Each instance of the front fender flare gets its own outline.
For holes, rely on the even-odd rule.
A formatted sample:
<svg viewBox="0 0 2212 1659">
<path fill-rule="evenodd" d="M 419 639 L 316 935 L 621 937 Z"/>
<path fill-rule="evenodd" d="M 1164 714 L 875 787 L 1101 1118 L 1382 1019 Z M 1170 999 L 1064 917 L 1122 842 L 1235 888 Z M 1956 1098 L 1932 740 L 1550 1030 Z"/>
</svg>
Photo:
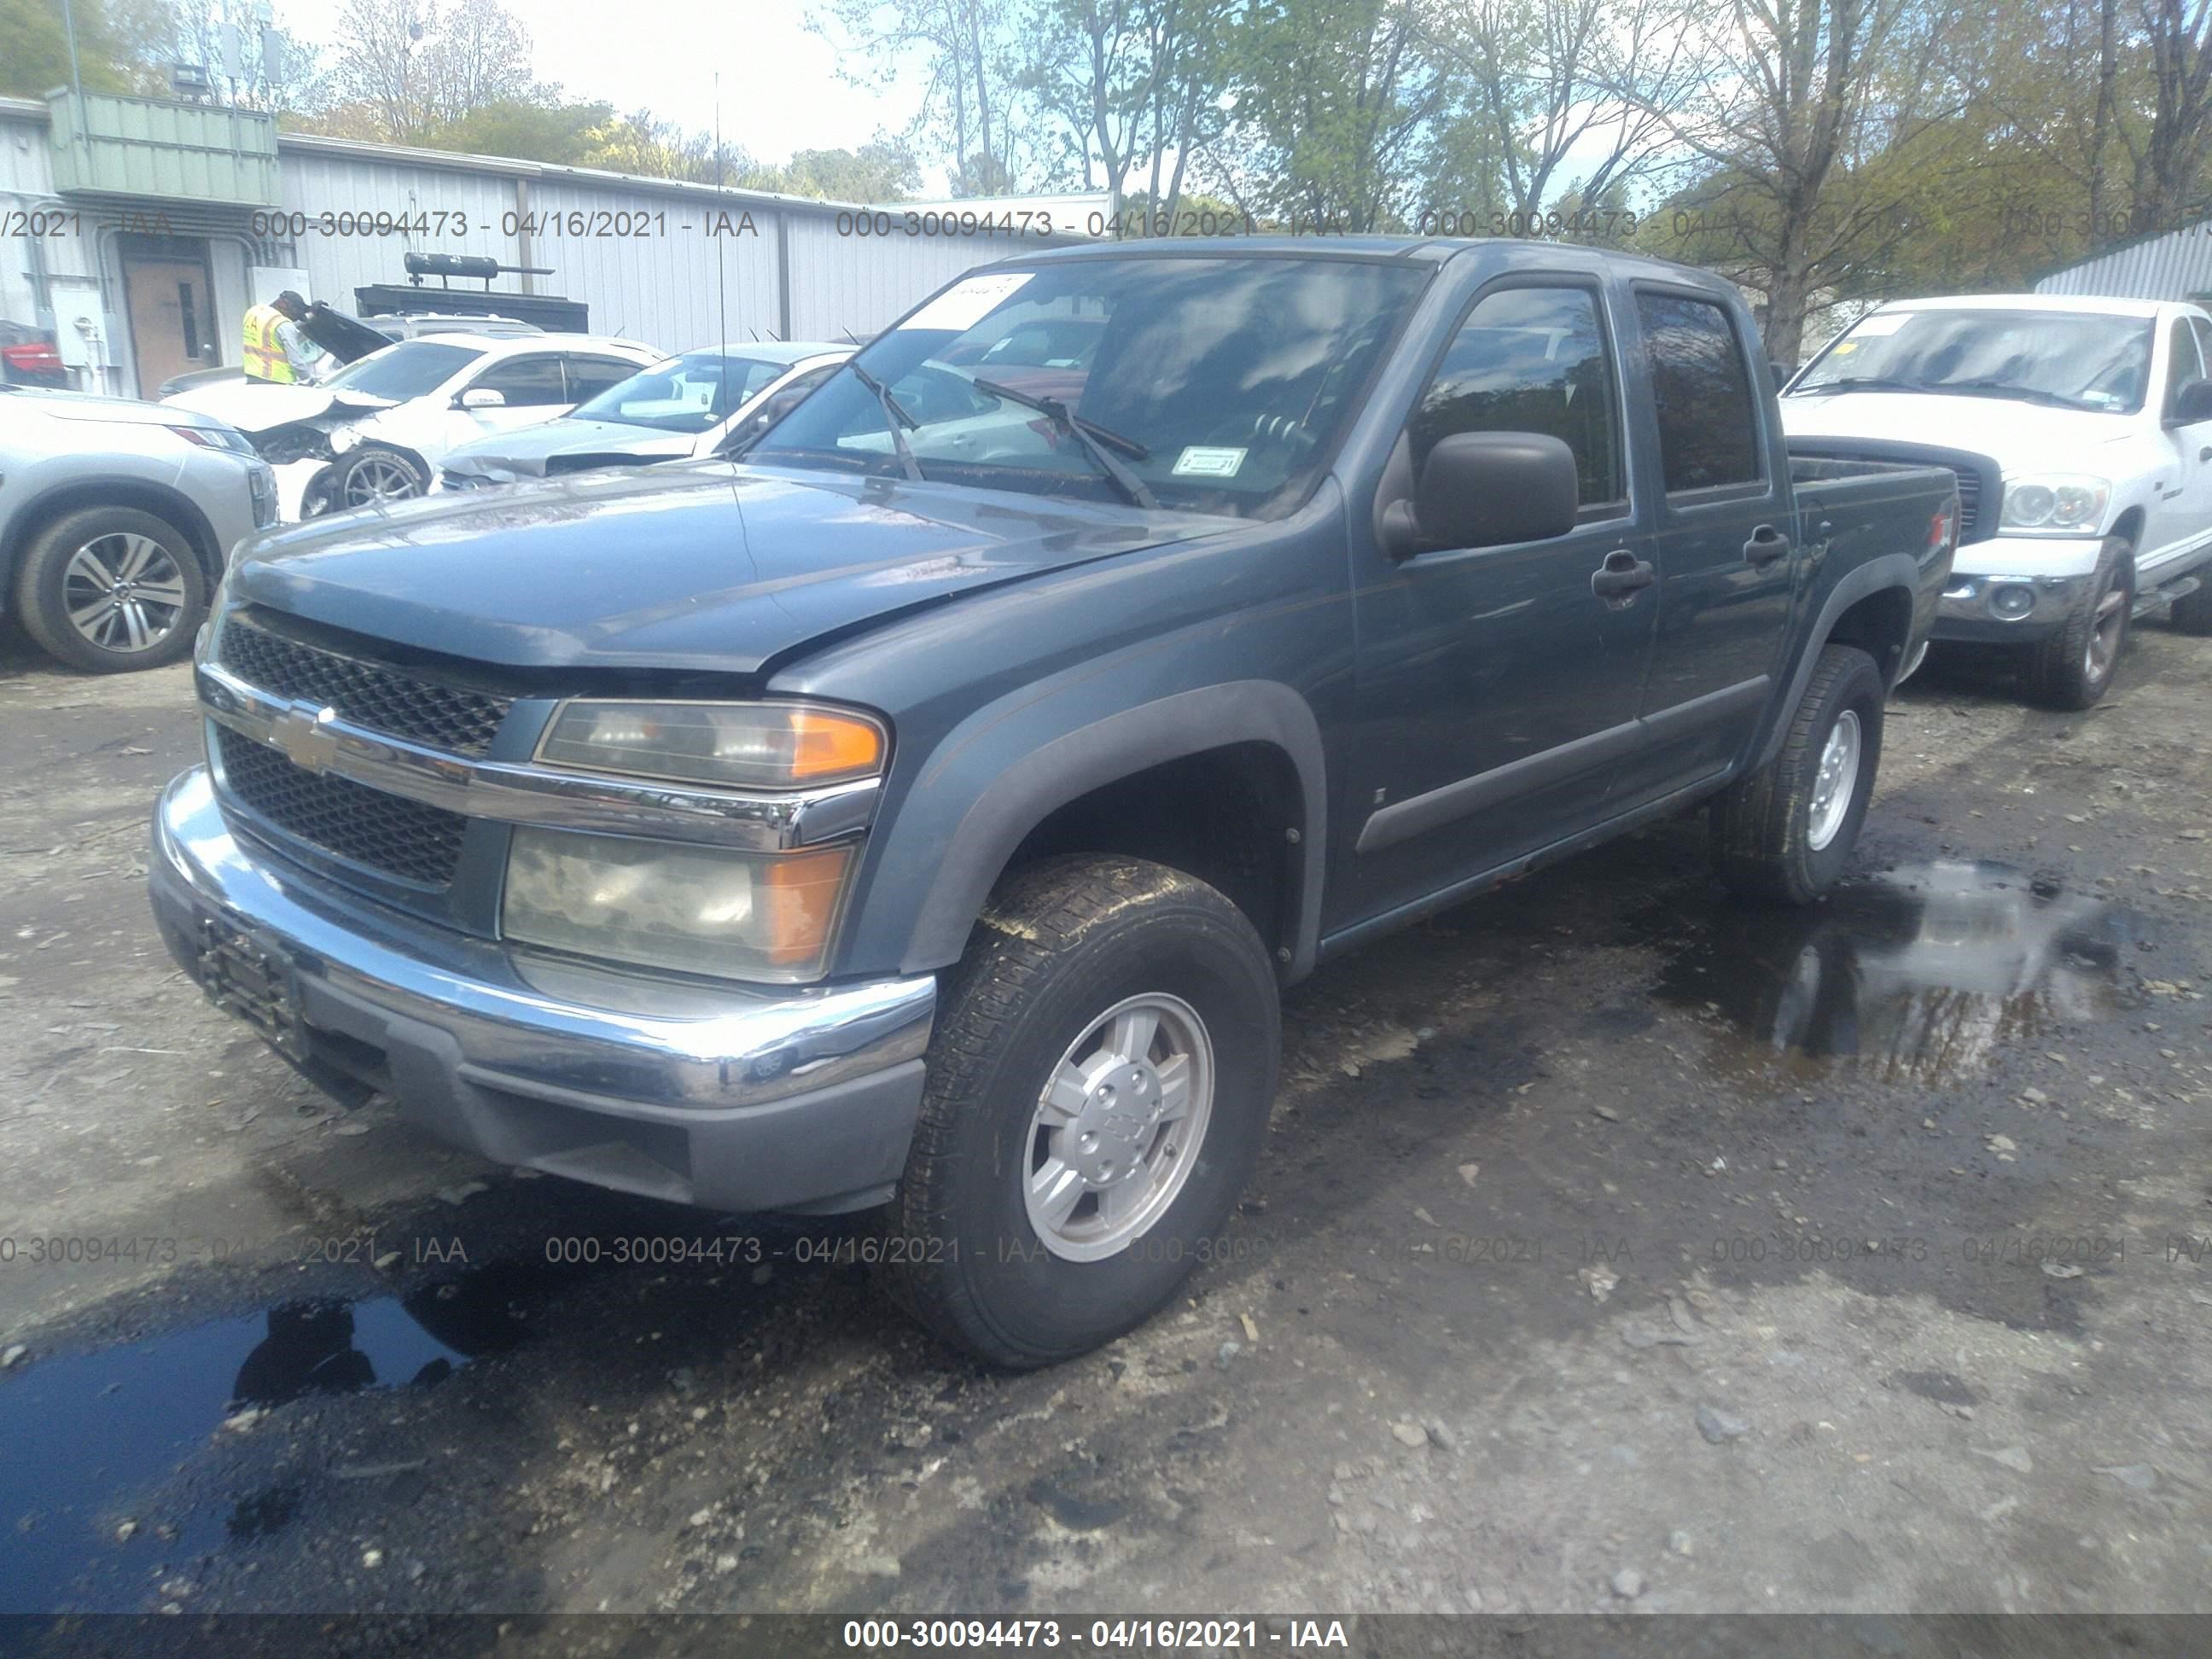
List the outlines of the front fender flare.
<svg viewBox="0 0 2212 1659">
<path fill-rule="evenodd" d="M 1010 764 L 998 764 L 978 742 L 961 744 L 956 733 L 949 758 L 934 757 L 896 814 L 897 823 L 927 837 L 930 823 L 951 821 L 960 791 L 977 791 L 934 854 L 934 874 L 904 949 L 902 972 L 929 972 L 958 960 L 992 888 L 1025 836 L 1051 812 L 1091 791 L 1153 766 L 1228 744 L 1255 741 L 1274 746 L 1288 756 L 1300 783 L 1304 810 L 1295 938 L 1284 976 L 1293 979 L 1310 970 L 1316 954 L 1326 856 L 1326 769 L 1319 726 L 1307 701 L 1285 684 L 1251 679 L 1190 690 L 1102 718 L 1027 749 Z"/>
</svg>

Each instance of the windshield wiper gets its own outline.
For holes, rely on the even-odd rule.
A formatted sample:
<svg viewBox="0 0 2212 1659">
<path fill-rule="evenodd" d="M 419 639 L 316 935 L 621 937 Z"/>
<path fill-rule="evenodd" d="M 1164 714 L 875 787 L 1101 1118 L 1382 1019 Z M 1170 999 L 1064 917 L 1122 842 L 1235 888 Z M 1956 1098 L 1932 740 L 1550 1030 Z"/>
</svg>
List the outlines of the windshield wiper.
<svg viewBox="0 0 2212 1659">
<path fill-rule="evenodd" d="M 1796 388 L 1790 395 L 1806 395 L 1848 391 L 1883 390 L 1920 392 L 1931 389 L 1923 383 L 1887 377 L 1874 376 L 1841 376 L 1832 380 Z"/>
<path fill-rule="evenodd" d="M 2010 398 L 2079 410 L 2100 410 L 2102 406 L 2088 401 L 2045 390 L 1986 379 L 1929 383 L 1927 390 L 1938 392 L 1957 392 Z"/>
<path fill-rule="evenodd" d="M 917 422 L 905 411 L 886 386 L 850 358 L 846 364 L 859 381 L 878 398 L 884 415 L 891 444 L 905 476 L 911 481 L 923 482 L 923 475 L 902 428 L 919 427 Z"/>
<path fill-rule="evenodd" d="M 1044 413 L 1058 431 L 1076 441 L 1130 502 L 1149 510 L 1158 510 L 1159 503 L 1145 483 L 1112 453 L 1117 448 L 1139 461 L 1148 457 L 1150 450 L 1139 442 L 1072 414 L 1064 401 L 1023 392 L 978 376 L 970 384 L 986 393 Z"/>
</svg>

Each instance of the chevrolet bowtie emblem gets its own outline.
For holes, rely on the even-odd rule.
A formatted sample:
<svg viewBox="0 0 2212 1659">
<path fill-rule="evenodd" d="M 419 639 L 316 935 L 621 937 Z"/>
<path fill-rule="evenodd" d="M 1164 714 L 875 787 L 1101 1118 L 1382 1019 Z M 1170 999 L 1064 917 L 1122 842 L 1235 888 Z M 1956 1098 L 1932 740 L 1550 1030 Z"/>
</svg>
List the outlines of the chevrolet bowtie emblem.
<svg viewBox="0 0 2212 1659">
<path fill-rule="evenodd" d="M 327 768 L 337 754 L 337 740 L 329 724 L 337 718 L 335 708 L 296 703 L 275 717 L 270 726 L 270 741 L 295 764 L 307 770 L 319 773 Z"/>
</svg>

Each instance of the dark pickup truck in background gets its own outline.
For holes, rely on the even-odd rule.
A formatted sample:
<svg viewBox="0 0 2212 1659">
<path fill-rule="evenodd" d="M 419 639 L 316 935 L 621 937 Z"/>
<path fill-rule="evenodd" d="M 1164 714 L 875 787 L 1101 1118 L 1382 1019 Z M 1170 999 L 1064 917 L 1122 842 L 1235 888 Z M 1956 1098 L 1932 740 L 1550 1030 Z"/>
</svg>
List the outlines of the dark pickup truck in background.
<svg viewBox="0 0 2212 1659">
<path fill-rule="evenodd" d="M 1005 263 L 957 282 L 872 342 L 744 456 L 407 507 L 263 536 L 235 563 L 199 660 L 210 763 L 178 778 L 157 808 L 151 895 L 172 950 L 210 993 L 334 1093 L 386 1092 L 411 1119 L 497 1160 L 726 1211 L 885 1209 L 880 1256 L 902 1301 L 947 1339 L 1010 1366 L 1065 1358 L 1125 1330 L 1169 1298 L 1229 1214 L 1264 1142 L 1276 1075 L 1279 990 L 1334 953 L 1659 816 L 1709 804 L 1718 870 L 1749 896 L 1808 902 L 1838 879 L 1869 807 L 1888 689 L 1924 637 L 1954 552 L 1957 484 L 1948 471 L 1791 460 L 1751 318 L 1731 287 L 1691 270 L 1571 247 L 1508 243 L 1259 241 L 1073 250 Z M 1086 338 L 1076 363 L 1000 367 L 990 349 L 1013 331 L 1066 324 Z"/>
</svg>

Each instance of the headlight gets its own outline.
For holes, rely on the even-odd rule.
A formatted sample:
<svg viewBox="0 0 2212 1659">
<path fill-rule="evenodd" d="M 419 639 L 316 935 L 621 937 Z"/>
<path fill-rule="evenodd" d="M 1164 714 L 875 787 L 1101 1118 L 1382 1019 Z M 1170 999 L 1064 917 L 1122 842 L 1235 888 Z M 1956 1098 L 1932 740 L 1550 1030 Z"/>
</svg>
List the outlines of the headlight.
<svg viewBox="0 0 2212 1659">
<path fill-rule="evenodd" d="M 503 932 L 509 939 L 658 968 L 757 981 L 802 981 L 818 977 L 823 967 L 852 849 L 844 844 L 789 854 L 762 854 L 520 827 L 513 835 L 502 915 Z"/>
<path fill-rule="evenodd" d="M 538 748 L 539 761 L 573 769 L 723 787 L 783 789 L 829 784 L 874 775 L 882 770 L 887 746 L 883 726 L 871 718 L 845 711 L 799 704 L 575 701 L 562 706 Z"/>
<path fill-rule="evenodd" d="M 2111 493 L 2109 481 L 2100 477 L 2065 473 L 2030 475 L 2006 481 L 2000 523 L 2003 529 L 2075 535 L 2093 532 L 2100 522 Z"/>
</svg>

